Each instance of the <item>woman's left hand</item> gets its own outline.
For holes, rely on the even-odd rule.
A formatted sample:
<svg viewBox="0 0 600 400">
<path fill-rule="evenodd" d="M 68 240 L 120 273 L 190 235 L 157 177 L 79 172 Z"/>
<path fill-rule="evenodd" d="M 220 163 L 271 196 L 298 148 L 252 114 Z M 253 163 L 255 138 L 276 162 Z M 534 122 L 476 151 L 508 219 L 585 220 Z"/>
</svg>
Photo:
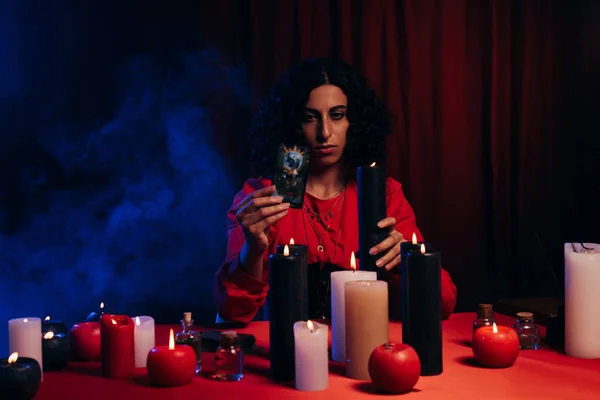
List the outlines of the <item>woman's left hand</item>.
<svg viewBox="0 0 600 400">
<path fill-rule="evenodd" d="M 389 231 L 389 236 L 377 245 L 371 248 L 369 252 L 370 255 L 376 255 L 387 251 L 388 252 L 378 259 L 376 263 L 377 267 L 384 267 L 386 272 L 400 264 L 400 243 L 406 242 L 402 234 L 395 229 L 396 221 L 394 217 L 388 217 L 378 222 L 378 227 L 383 229 L 387 228 Z"/>
</svg>

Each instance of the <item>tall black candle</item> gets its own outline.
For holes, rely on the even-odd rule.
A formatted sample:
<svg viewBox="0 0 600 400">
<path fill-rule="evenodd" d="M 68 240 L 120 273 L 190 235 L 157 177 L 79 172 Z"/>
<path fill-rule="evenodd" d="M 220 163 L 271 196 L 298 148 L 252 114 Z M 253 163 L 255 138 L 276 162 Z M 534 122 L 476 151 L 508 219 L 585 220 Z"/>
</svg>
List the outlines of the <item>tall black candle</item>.
<svg viewBox="0 0 600 400">
<path fill-rule="evenodd" d="M 57 371 L 66 367 L 70 350 L 68 335 L 64 333 L 55 333 L 52 331 L 48 331 L 42 337 L 42 357 L 43 371 L 46 372 Z"/>
<path fill-rule="evenodd" d="M 406 262 L 402 270 L 402 280 L 406 282 L 407 290 L 402 290 L 402 302 L 408 311 L 406 319 L 402 321 L 403 331 L 403 342 L 413 347 L 419 356 L 421 363 L 421 376 L 439 375 L 443 372 L 442 351 L 441 298 L 441 258 L 440 253 L 435 251 L 425 252 L 425 247 L 423 243 L 420 251 L 407 252 Z M 404 336 L 405 330 L 408 336 Z"/>
<path fill-rule="evenodd" d="M 407 276 L 408 272 L 406 271 L 407 259 L 408 253 L 416 251 L 421 252 L 421 245 L 424 244 L 427 252 L 433 251 L 429 243 L 417 242 L 415 234 L 413 232 L 412 242 L 401 242 L 401 261 L 399 267 L 400 276 Z M 408 306 L 408 301 L 404 301 L 404 296 L 407 296 L 410 290 L 409 283 L 409 279 L 400 279 L 400 296 L 396 299 L 400 301 L 400 315 L 392 315 L 393 320 L 399 317 L 401 321 L 410 321 L 410 310 Z M 405 342 L 410 341 L 411 339 L 410 334 L 411 336 L 410 323 L 402 324 L 402 336 Z"/>
<path fill-rule="evenodd" d="M 104 309 L 104 302 L 100 302 L 100 307 L 98 312 L 95 311 L 90 313 L 86 319 L 85 322 L 99 322 L 102 315 L 103 315 L 108 311 Z"/>
<path fill-rule="evenodd" d="M 358 167 L 357 171 L 358 193 L 358 205 L 359 213 L 358 217 L 359 227 L 359 248 L 360 270 L 378 271 L 379 269 L 375 264 L 377 260 L 385 254 L 385 251 L 375 256 L 369 255 L 369 250 L 374 246 L 378 244 L 388 236 L 388 230 L 380 228 L 376 224 L 387 217 L 386 198 L 386 173 L 384 167 L 372 164 L 371 166 Z"/>
<path fill-rule="evenodd" d="M 295 350 L 293 326 L 296 321 L 308 320 L 308 299 L 307 270 L 302 257 L 296 254 L 291 254 L 284 248 L 283 254 L 272 254 L 269 258 L 269 288 L 268 302 L 269 306 L 270 348 L 270 367 L 272 379 L 278 381 L 294 380 L 295 376 Z"/>
<path fill-rule="evenodd" d="M 0 398 L 13 399 L 31 399 L 35 397 L 40 385 L 42 377 L 41 367 L 35 359 L 24 357 L 19 357 L 17 353 L 13 353 L 9 358 L 0 359 Z"/>
</svg>

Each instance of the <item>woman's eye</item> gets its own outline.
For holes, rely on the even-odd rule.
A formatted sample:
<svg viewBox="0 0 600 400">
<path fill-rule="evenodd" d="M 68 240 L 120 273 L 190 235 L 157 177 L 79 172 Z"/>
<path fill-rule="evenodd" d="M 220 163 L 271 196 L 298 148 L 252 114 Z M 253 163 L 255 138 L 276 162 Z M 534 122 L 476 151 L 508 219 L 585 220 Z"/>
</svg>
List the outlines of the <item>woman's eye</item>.
<svg viewBox="0 0 600 400">
<path fill-rule="evenodd" d="M 311 114 L 305 114 L 304 117 L 304 121 L 306 122 L 313 121 L 315 118 L 315 116 Z"/>
<path fill-rule="evenodd" d="M 335 120 L 339 120 L 343 118 L 344 118 L 344 113 L 333 113 L 331 116 L 331 118 Z"/>
</svg>

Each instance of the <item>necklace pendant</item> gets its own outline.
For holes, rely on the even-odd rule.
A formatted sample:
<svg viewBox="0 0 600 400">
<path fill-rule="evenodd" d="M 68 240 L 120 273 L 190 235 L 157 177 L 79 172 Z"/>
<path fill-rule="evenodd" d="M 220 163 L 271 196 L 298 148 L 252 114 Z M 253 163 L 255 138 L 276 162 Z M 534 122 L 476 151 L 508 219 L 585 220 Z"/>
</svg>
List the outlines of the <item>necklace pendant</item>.
<svg viewBox="0 0 600 400">
<path fill-rule="evenodd" d="M 323 246 L 319 244 L 317 247 L 317 251 L 321 253 L 324 252 L 324 248 Z"/>
</svg>

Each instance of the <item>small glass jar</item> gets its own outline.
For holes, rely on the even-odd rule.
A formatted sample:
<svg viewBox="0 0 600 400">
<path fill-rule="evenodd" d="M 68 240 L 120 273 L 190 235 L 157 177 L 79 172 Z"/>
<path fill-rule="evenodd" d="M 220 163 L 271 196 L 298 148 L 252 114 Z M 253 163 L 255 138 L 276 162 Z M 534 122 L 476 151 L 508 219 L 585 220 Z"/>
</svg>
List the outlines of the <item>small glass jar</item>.
<svg viewBox="0 0 600 400">
<path fill-rule="evenodd" d="M 493 306 L 490 304 L 479 304 L 478 306 L 476 319 L 473 323 L 473 333 L 479 328 L 483 326 L 489 326 L 493 325 L 494 321 L 493 310 Z"/>
<path fill-rule="evenodd" d="M 516 323 L 512 326 L 515 330 L 519 339 L 521 350 L 536 350 L 539 348 L 540 336 L 540 328 L 534 323 L 533 314 L 530 312 L 519 312 L 517 314 Z"/>
<path fill-rule="evenodd" d="M 175 338 L 175 342 L 180 345 L 187 345 L 193 348 L 196 355 L 197 362 L 196 369 L 196 375 L 200 374 L 201 370 L 202 358 L 202 349 L 201 334 L 198 332 L 192 329 L 194 321 L 192 318 L 191 312 L 185 312 L 184 317 L 181 321 L 182 327 L 182 331 L 176 334 Z"/>
<path fill-rule="evenodd" d="M 238 337 L 236 331 L 225 331 L 220 334 L 219 340 L 220 344 L 215 353 L 215 373 L 214 377 L 219 380 L 228 381 L 238 381 L 242 379 L 243 375 L 243 362 L 244 356 L 242 348 L 238 344 Z"/>
</svg>

